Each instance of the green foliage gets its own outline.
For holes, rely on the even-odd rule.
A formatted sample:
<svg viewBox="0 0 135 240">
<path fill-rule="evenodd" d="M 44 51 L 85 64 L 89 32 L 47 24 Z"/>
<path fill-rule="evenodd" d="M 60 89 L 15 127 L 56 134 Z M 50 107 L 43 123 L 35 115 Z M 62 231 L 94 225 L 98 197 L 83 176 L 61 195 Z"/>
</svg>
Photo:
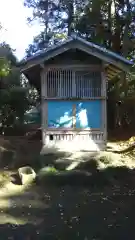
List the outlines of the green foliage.
<svg viewBox="0 0 135 240">
<path fill-rule="evenodd" d="M 10 72 L 11 66 L 15 66 L 16 62 L 17 62 L 16 58 L 13 53 L 13 49 L 11 49 L 9 45 L 4 42 L 2 43 L 0 43 L 0 77 L 3 77 L 8 76 L 9 72 Z"/>
<path fill-rule="evenodd" d="M 5 59 L 4 58 L 0 58 L 0 77 L 2 77 L 7 76 L 10 70 L 9 66 L 9 62 Z"/>
<path fill-rule="evenodd" d="M 49 0 L 25 0 L 25 6 L 33 9 L 33 19 L 39 19 L 44 25 L 44 30 L 39 35 L 35 37 L 33 43 L 28 48 L 26 52 L 27 56 L 30 56 L 34 53 L 40 50 L 45 49 L 52 44 L 62 41 L 69 35 L 74 32 L 80 36 L 82 36 L 89 40 L 106 47 L 124 56 L 129 59 L 135 59 L 135 47 L 134 26 L 135 12 L 134 1 L 126 0 L 127 1 L 89 0 L 88 1 L 72 0 L 68 1 L 64 0 L 53 1 Z M 128 98 L 133 98 L 135 94 L 135 69 L 134 66 L 130 73 L 126 74 L 124 73 L 114 79 L 114 81 L 108 83 L 108 96 L 109 108 L 110 122 L 113 121 L 113 128 L 127 124 L 130 122 L 131 114 L 129 113 L 129 109 Z M 130 112 L 135 112 L 135 110 L 132 103 L 132 106 Z M 118 104 L 118 101 L 123 102 L 120 108 Z"/>
<path fill-rule="evenodd" d="M 1 60 L 0 71 L 0 127 L 4 128 L 5 127 L 9 126 L 13 126 L 16 124 L 22 124 L 23 122 L 24 114 L 27 109 L 28 109 L 29 105 L 28 93 L 28 89 L 22 86 L 21 81 L 22 80 L 19 72 L 17 68 L 15 67 L 16 59 L 10 46 L 4 43 L 0 45 L 0 54 L 2 61 Z"/>
<path fill-rule="evenodd" d="M 31 56 L 34 53 L 38 51 L 46 48 L 51 45 L 56 43 L 62 41 L 75 30 L 75 23 L 76 19 L 78 19 L 79 14 L 83 8 L 84 3 L 79 0 L 75 0 L 75 4 L 74 2 L 73 0 L 69 1 L 63 0 L 54 1 L 48 0 L 41 1 L 43 0 L 24 0 L 24 5 L 28 7 L 33 9 L 33 19 L 37 19 L 41 21 L 44 26 L 44 31 L 42 31 L 39 35 L 35 37 L 33 43 L 29 45 L 28 49 L 26 51 L 27 56 Z M 27 20 L 32 21 L 32 18 Z"/>
<path fill-rule="evenodd" d="M 33 8 L 33 18 L 39 19 L 44 25 L 45 29 L 38 36 L 34 38 L 34 42 L 29 47 L 27 50 L 27 54 L 30 55 L 37 51 L 48 47 L 48 45 L 61 41 L 65 37 L 73 32 L 82 35 L 88 39 L 111 48 L 114 51 L 122 54 L 127 56 L 133 51 L 134 47 L 133 38 L 134 40 L 134 32 L 133 25 L 134 27 L 135 10 L 133 2 L 128 0 L 126 1 L 118 1 L 96 0 L 83 1 L 77 0 L 72 0 L 68 1 L 64 0 L 58 0 L 56 4 L 50 0 L 25 0 L 25 6 Z"/>
<path fill-rule="evenodd" d="M 4 172 L 0 172 L 0 188 L 4 187 L 6 184 L 7 183 L 9 182 L 10 178 L 8 173 Z"/>
</svg>

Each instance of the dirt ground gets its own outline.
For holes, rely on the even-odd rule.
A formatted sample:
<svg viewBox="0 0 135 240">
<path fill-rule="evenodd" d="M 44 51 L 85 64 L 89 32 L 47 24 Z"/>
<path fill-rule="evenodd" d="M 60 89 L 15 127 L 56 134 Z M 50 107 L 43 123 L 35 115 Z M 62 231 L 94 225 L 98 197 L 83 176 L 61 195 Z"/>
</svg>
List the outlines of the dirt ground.
<svg viewBox="0 0 135 240">
<path fill-rule="evenodd" d="M 135 239 L 134 225 L 135 217 L 134 211 L 135 195 L 135 170 L 134 157 L 130 158 L 128 154 L 120 155 L 113 152 L 114 145 L 109 144 L 108 148 L 108 152 L 100 154 L 97 158 L 84 160 L 84 158 L 77 168 L 85 173 L 92 173 L 87 176 L 81 175 L 69 175 L 65 177 L 56 178 L 52 176 L 49 182 L 45 176 L 42 182 L 25 187 L 19 184 L 14 184 L 10 181 L 11 177 L 7 177 L 1 186 L 0 191 L 0 240 L 10 239 L 29 240 L 33 239 L 62 240 L 70 239 L 91 240 L 126 239 Z M 15 139 L 0 139 L 1 150 L 0 161 L 2 174 L 3 170 L 10 175 L 16 171 L 18 167 L 30 163 L 35 167 L 40 149 L 40 142 L 27 142 L 23 139 Z M 2 175 L 3 181 L 6 175 Z M 36 169 L 40 167 L 38 165 Z"/>
<path fill-rule="evenodd" d="M 104 182 L 104 183 L 83 186 L 79 185 L 54 186 L 34 187 L 31 189 L 23 190 L 18 192 L 13 190 L 10 185 L 10 190 L 8 190 L 8 196 L 1 196 L 0 205 L 0 233 L 1 239 L 77 239 L 107 239 L 134 239 L 135 236 L 134 231 L 134 206 L 135 198 L 133 185 L 131 184 L 134 179 L 134 176 L 131 182 L 131 176 L 123 180 L 123 178 L 112 186 L 111 183 Z M 101 181 L 100 177 L 97 181 Z"/>
</svg>

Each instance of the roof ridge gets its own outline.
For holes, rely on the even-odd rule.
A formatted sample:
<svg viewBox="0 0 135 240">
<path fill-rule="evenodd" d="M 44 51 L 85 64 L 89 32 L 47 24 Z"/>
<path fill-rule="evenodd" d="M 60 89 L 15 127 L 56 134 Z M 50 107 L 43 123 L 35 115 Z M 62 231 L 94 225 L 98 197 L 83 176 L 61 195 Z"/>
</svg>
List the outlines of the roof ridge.
<svg viewBox="0 0 135 240">
<path fill-rule="evenodd" d="M 76 41 L 80 44 L 84 45 L 89 48 L 97 50 L 100 54 L 105 54 L 109 59 L 109 57 L 116 61 L 121 61 L 126 64 L 131 65 L 133 65 L 133 61 L 131 61 L 122 56 L 122 55 L 115 53 L 112 51 L 108 49 L 103 46 L 98 45 L 90 41 L 88 41 L 81 37 L 77 36 L 77 34 L 71 34 L 71 36 L 68 36 L 65 40 L 53 45 L 48 47 L 48 48 L 42 50 L 30 57 L 26 58 L 22 60 L 18 63 L 18 66 L 25 65 L 26 62 L 26 65 L 29 61 L 34 60 L 35 60 L 41 57 L 41 58 L 46 57 L 43 55 L 48 54 L 52 51 L 56 50 L 62 47 L 64 48 L 64 44 L 65 45 L 69 43 L 73 43 L 71 42 Z M 71 47 L 72 49 L 72 46 Z"/>
</svg>

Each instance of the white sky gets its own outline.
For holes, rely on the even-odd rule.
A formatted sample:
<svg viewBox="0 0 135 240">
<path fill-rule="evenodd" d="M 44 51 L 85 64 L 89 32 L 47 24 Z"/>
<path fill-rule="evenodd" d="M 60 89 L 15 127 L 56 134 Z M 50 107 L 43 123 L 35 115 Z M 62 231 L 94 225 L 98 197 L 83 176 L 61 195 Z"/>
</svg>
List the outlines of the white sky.
<svg viewBox="0 0 135 240">
<path fill-rule="evenodd" d="M 0 0 L 0 22 L 2 25 L 3 29 L 0 33 L 0 42 L 4 41 L 9 44 L 14 49 L 16 49 L 16 55 L 19 60 L 24 57 L 25 51 L 25 50 L 28 46 L 28 44 L 32 43 L 33 37 L 37 35 L 43 27 L 40 26 L 40 24 L 36 23 L 31 26 L 30 27 L 27 23 L 27 17 L 33 16 L 32 15 L 32 10 L 27 8 L 23 6 L 23 0 Z"/>
</svg>

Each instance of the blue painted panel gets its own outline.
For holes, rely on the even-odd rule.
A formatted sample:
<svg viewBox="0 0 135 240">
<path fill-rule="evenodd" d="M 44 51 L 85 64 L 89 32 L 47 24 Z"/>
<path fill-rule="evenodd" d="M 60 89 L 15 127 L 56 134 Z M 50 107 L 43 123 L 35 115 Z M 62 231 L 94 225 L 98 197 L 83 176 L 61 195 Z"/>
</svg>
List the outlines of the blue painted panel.
<svg viewBox="0 0 135 240">
<path fill-rule="evenodd" d="M 73 103 L 69 101 L 49 101 L 48 104 L 48 127 L 57 128 L 71 128 L 72 126 L 72 109 Z"/>
<path fill-rule="evenodd" d="M 76 127 L 79 128 L 101 128 L 101 101 L 99 100 L 93 100 L 95 101 L 81 102 L 77 102 L 76 105 Z"/>
</svg>

